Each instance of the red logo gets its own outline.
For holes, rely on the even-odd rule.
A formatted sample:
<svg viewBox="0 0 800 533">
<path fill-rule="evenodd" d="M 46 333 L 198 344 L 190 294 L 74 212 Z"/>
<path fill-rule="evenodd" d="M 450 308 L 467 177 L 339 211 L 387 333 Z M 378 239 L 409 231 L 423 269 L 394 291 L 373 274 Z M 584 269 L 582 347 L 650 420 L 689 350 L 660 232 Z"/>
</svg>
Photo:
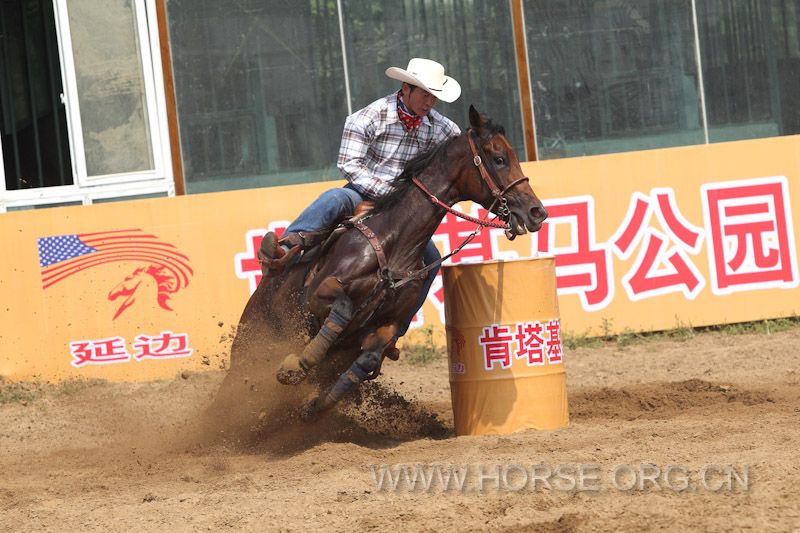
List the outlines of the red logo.
<svg viewBox="0 0 800 533">
<path fill-rule="evenodd" d="M 143 264 L 135 269 L 108 293 L 109 301 L 123 298 L 113 318 L 117 318 L 136 301 L 142 282 L 149 277 L 155 282 L 159 307 L 172 311 L 169 302 L 171 296 L 186 287 L 193 274 L 188 257 L 178 251 L 175 246 L 139 229 L 130 229 L 94 233 L 63 235 L 39 238 L 38 247 L 43 287 L 45 289 L 78 273 L 94 267 L 113 262 L 129 262 Z"/>
</svg>

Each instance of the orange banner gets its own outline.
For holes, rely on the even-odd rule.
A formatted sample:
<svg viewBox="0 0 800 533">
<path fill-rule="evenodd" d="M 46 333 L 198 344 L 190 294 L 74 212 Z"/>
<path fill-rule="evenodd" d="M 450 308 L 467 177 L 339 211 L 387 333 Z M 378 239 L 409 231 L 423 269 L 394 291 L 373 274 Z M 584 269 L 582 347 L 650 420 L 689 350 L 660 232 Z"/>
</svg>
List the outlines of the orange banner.
<svg viewBox="0 0 800 533">
<path fill-rule="evenodd" d="M 562 331 L 595 334 L 666 329 L 682 325 L 698 326 L 795 315 L 799 298 L 795 216 L 800 208 L 800 136 L 527 163 L 523 166 L 551 215 L 540 233 L 508 242 L 500 229 L 486 229 L 448 264 L 526 258 L 542 253 L 555 255 Z M 233 330 L 246 301 L 261 277 L 255 252 L 266 228 L 282 230 L 316 194 L 342 183 L 320 183 L 178 197 L 6 213 L 0 216 L 0 232 L 6 251 L 0 267 L 0 375 L 10 379 L 60 379 L 76 376 L 131 380 L 170 377 L 182 369 L 204 369 L 224 366 Z M 444 254 L 457 247 L 475 226 L 448 214 L 433 238 Z M 439 276 L 424 307 L 411 326 L 433 325 L 443 339 L 444 295 Z M 475 216 L 482 210 L 470 204 L 459 206 Z"/>
</svg>

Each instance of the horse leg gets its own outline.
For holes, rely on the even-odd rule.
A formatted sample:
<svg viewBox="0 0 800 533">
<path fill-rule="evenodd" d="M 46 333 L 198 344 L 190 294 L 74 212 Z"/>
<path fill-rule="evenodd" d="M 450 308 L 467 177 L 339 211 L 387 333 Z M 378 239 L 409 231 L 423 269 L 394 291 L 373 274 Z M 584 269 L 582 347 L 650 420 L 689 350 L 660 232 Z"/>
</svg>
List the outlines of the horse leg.
<svg viewBox="0 0 800 533">
<path fill-rule="evenodd" d="M 341 375 L 336 382 L 326 393 L 319 396 L 301 409 L 301 417 L 305 420 L 311 420 L 318 414 L 331 408 L 337 403 L 356 385 L 366 380 L 376 378 L 381 366 L 385 347 L 393 340 L 398 330 L 398 325 L 393 323 L 381 327 L 366 337 L 362 343 L 361 353 L 348 370 Z"/>
<path fill-rule="evenodd" d="M 318 317 L 327 313 L 323 326 L 315 336 L 305 347 L 301 355 L 290 354 L 284 359 L 277 372 L 276 376 L 279 382 L 283 384 L 296 385 L 303 381 L 307 376 L 309 370 L 321 362 L 327 354 L 328 350 L 352 319 L 353 313 L 353 305 L 351 300 L 344 290 L 339 280 L 334 277 L 329 277 L 322 282 L 309 300 L 309 309 Z"/>
</svg>

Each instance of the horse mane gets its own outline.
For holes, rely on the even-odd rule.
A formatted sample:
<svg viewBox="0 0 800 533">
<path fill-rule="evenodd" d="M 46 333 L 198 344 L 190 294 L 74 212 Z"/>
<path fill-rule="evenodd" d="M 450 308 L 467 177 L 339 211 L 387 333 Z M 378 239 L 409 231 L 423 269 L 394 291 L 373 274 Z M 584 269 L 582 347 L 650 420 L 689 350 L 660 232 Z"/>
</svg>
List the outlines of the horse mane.
<svg viewBox="0 0 800 533">
<path fill-rule="evenodd" d="M 400 199 L 414 186 L 410 178 L 421 175 L 434 161 L 443 158 L 447 148 L 457 139 L 466 134 L 452 137 L 419 154 L 407 162 L 402 173 L 391 181 L 394 190 L 387 195 L 375 201 L 374 213 L 389 208 L 397 204 Z M 505 135 L 504 127 L 488 119 L 482 129 L 484 134 L 480 137 L 484 139 L 499 134 Z"/>
</svg>

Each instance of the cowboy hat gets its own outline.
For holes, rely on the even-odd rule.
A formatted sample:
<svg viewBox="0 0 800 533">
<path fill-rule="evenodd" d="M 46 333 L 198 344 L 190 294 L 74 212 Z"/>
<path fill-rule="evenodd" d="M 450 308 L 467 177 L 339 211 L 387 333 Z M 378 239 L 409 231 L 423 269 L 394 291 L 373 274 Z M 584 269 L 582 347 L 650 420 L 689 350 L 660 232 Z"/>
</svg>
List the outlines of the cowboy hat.
<svg viewBox="0 0 800 533">
<path fill-rule="evenodd" d="M 390 67 L 385 72 L 388 77 L 399 80 L 424 89 L 443 101 L 449 103 L 454 102 L 461 95 L 461 87 L 456 80 L 444 74 L 444 67 L 439 63 L 425 58 L 411 58 L 406 70 L 396 67 Z"/>
</svg>

